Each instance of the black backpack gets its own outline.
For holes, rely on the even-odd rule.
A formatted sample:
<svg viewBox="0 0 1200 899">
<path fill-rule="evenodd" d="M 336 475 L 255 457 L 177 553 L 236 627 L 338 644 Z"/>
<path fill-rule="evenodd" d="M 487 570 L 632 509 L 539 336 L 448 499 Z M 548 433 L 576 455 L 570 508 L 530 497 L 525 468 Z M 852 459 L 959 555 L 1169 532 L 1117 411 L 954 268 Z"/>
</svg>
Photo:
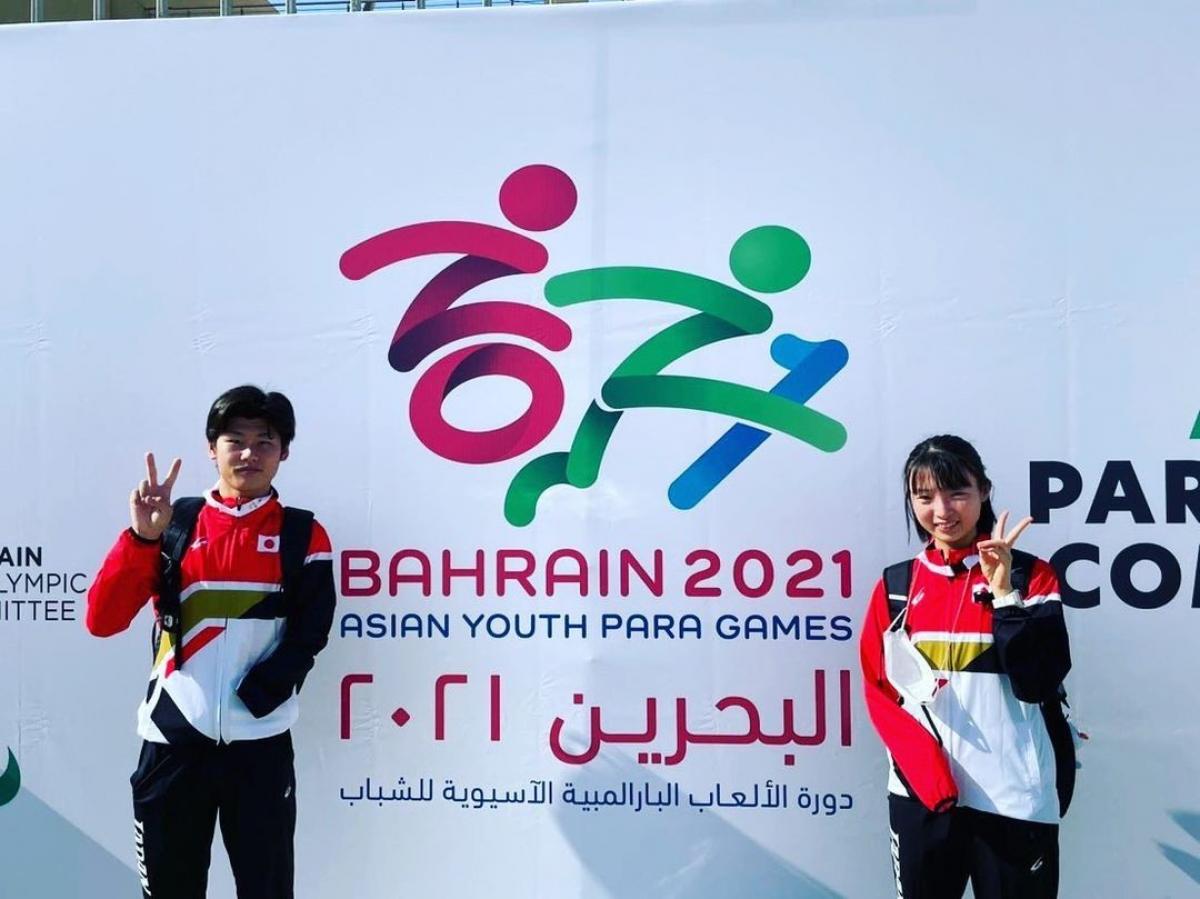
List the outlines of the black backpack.
<svg viewBox="0 0 1200 899">
<path fill-rule="evenodd" d="M 906 605 L 911 584 L 913 560 L 888 565 L 884 570 L 883 577 L 888 596 L 889 619 L 894 622 Z M 1037 556 L 1020 550 L 1012 549 L 1012 568 L 1010 579 L 1014 589 L 1026 594 Z"/>
<path fill-rule="evenodd" d="M 205 501 L 202 497 L 184 497 L 173 502 L 173 516 L 162 538 L 160 564 L 160 580 L 156 620 L 152 636 L 152 653 L 156 655 L 162 632 L 171 636 L 177 670 L 185 664 L 182 652 L 181 581 L 180 576 L 182 559 L 190 543 L 197 519 Z M 282 590 L 286 596 L 295 586 L 298 581 L 310 541 L 314 516 L 312 512 L 301 508 L 283 507 L 283 522 L 280 535 L 280 558 L 282 573 Z"/>
</svg>

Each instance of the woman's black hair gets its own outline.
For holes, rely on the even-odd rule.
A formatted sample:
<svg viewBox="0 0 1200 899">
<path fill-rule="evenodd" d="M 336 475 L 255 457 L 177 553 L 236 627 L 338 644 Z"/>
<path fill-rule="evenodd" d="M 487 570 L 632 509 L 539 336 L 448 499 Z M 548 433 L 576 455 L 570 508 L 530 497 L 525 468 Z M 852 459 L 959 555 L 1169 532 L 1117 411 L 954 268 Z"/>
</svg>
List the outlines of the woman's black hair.
<svg viewBox="0 0 1200 899">
<path fill-rule="evenodd" d="M 910 453 L 904 467 L 904 494 L 907 526 L 910 534 L 914 528 L 923 541 L 931 537 L 920 524 L 912 507 L 911 498 L 917 475 L 926 471 L 938 488 L 952 490 L 974 485 L 988 497 L 983 502 L 976 531 L 981 535 L 990 533 L 996 522 L 996 518 L 991 500 L 992 485 L 979 454 L 969 442 L 955 435 L 938 435 L 926 439 L 917 444 Z"/>
<path fill-rule="evenodd" d="M 258 419 L 264 420 L 280 436 L 281 450 L 286 450 L 295 436 L 295 418 L 292 404 L 284 394 L 277 392 L 265 392 L 257 386 L 243 385 L 226 391 L 215 400 L 208 414 L 206 425 L 206 436 L 210 444 L 214 444 L 218 438 L 227 428 L 230 421 L 235 418 Z"/>
</svg>

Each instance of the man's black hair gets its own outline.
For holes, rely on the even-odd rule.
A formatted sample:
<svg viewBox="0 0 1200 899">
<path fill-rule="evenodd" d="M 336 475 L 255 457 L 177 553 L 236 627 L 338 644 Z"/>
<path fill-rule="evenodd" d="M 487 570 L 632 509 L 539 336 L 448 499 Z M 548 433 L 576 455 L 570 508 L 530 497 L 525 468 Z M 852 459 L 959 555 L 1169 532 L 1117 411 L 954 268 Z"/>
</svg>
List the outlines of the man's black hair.
<svg viewBox="0 0 1200 899">
<path fill-rule="evenodd" d="M 992 483 L 988 478 L 980 455 L 968 441 L 955 435 L 938 435 L 923 440 L 913 448 L 905 464 L 903 473 L 906 522 L 909 532 L 914 528 L 923 541 L 931 537 L 920 524 L 912 507 L 911 498 L 917 476 L 927 472 L 936 486 L 941 489 L 955 490 L 974 485 L 988 497 L 983 502 L 976 530 L 979 535 L 989 534 L 996 522 L 991 496 Z"/>
<path fill-rule="evenodd" d="M 234 418 L 257 419 L 265 420 L 271 428 L 279 435 L 282 449 L 286 451 L 295 435 L 295 418 L 292 404 L 284 394 L 277 392 L 266 392 L 254 385 L 244 385 L 225 391 L 215 400 L 208 414 L 206 425 L 206 436 L 211 446 Z"/>
</svg>

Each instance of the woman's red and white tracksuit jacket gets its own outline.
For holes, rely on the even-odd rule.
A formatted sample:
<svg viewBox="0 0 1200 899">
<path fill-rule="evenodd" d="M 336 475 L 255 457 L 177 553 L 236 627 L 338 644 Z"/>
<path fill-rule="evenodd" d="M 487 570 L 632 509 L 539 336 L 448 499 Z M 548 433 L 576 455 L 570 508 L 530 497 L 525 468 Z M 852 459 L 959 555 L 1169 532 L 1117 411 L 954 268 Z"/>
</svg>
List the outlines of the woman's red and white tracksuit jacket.
<svg viewBox="0 0 1200 899">
<path fill-rule="evenodd" d="M 1060 706 L 1060 686 L 1071 664 L 1057 576 L 1046 562 L 1036 559 L 1025 593 L 994 604 L 973 547 L 947 555 L 929 546 L 914 559 L 908 598 L 908 613 L 905 625 L 913 643 L 929 662 L 942 685 L 928 706 L 907 708 L 887 680 L 883 660 L 883 636 L 892 622 L 886 585 L 881 578 L 871 597 L 860 646 L 869 715 L 887 749 L 890 763 L 889 792 L 919 800 L 927 809 L 940 810 L 958 805 L 1021 820 L 1056 824 L 1070 799 L 1074 778 L 1074 746 Z"/>
<path fill-rule="evenodd" d="M 177 669 L 169 634 L 160 634 L 145 699 L 138 709 L 138 732 L 147 742 L 176 744 L 254 740 L 287 732 L 298 716 L 297 690 L 328 638 L 335 606 L 331 544 L 323 527 L 314 521 L 298 584 L 289 596 L 283 593 L 280 543 L 283 509 L 275 494 L 239 504 L 207 494 L 180 569 L 183 667 Z M 160 543 L 142 541 L 126 530 L 108 554 L 88 594 L 87 627 L 95 635 L 106 636 L 124 631 L 147 601 L 155 601 L 160 575 Z"/>
</svg>

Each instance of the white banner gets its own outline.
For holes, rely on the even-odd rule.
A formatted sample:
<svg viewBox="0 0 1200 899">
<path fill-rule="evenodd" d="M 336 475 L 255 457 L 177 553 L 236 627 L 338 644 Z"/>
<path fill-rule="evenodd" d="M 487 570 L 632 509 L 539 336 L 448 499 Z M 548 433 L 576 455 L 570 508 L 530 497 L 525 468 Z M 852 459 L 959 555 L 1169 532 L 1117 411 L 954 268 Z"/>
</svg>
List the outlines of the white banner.
<svg viewBox="0 0 1200 899">
<path fill-rule="evenodd" d="M 930 433 L 960 432 L 982 451 L 999 506 L 1038 517 L 1021 544 L 1063 569 L 1074 665 L 1067 688 L 1090 741 L 1062 833 L 1062 896 L 1186 896 L 1200 885 L 1200 703 L 1196 689 L 1200 481 L 1196 336 L 1200 331 L 1200 133 L 1194 112 L 1200 13 L 1189 4 L 686 2 L 286 18 L 1 28 L 0 377 L 1 462 L 10 482 L 0 539 L 0 766 L 0 892 L 7 896 L 130 896 L 137 890 L 128 779 L 139 749 L 133 719 L 149 668 L 149 609 L 121 636 L 99 641 L 83 629 L 87 585 L 125 518 L 145 450 L 183 458 L 182 493 L 201 493 L 214 482 L 202 429 L 211 399 L 243 381 L 285 391 L 297 406 L 298 435 L 277 482 L 284 502 L 314 509 L 334 540 L 339 596 L 334 632 L 300 698 L 296 888 L 299 896 L 576 897 L 882 896 L 891 890 L 883 751 L 863 707 L 856 645 L 867 599 L 883 565 L 909 556 L 899 471 L 911 446 Z M 216 846 L 210 896 L 235 895 L 222 848 Z"/>
</svg>

